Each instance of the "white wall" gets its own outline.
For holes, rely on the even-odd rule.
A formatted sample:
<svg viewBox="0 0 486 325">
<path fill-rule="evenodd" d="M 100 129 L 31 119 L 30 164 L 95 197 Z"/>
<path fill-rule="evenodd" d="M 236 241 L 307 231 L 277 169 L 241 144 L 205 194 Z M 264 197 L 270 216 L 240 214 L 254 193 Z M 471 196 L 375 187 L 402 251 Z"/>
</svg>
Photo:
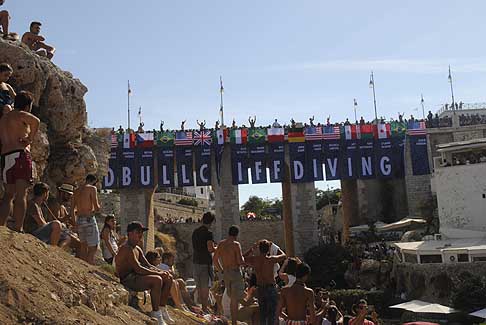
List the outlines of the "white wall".
<svg viewBox="0 0 486 325">
<path fill-rule="evenodd" d="M 445 234 L 448 238 L 469 238 L 482 237 L 486 236 L 486 198 L 482 197 L 486 195 L 486 163 L 477 163 L 479 164 L 464 165 L 436 168 L 433 180 L 437 194 L 438 208 L 440 223 L 440 232 Z"/>
</svg>

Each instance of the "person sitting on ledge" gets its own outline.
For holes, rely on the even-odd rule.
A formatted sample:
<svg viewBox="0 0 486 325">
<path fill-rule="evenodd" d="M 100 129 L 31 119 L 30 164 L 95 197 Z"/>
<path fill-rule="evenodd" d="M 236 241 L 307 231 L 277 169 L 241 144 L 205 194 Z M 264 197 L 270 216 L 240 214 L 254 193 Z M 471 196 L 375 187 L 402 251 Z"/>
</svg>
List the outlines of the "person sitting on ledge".
<svg viewBox="0 0 486 325">
<path fill-rule="evenodd" d="M 6 185 L 6 191 L 0 206 L 0 226 L 4 226 L 9 215 L 13 212 L 13 216 L 15 220 L 15 230 L 21 232 L 23 226 L 27 201 L 27 191 L 32 183 L 32 161 L 30 151 L 30 146 L 39 128 L 39 119 L 30 113 L 32 107 L 33 97 L 31 93 L 22 90 L 15 98 L 15 110 L 9 112 L 0 119 L 0 141 L 2 145 L 1 152 L 1 165 L 3 181 Z"/>
<path fill-rule="evenodd" d="M 150 265 L 138 244 L 142 240 L 144 232 L 148 230 L 140 222 L 133 222 L 127 225 L 127 231 L 128 239 L 126 243 L 121 246 L 115 259 L 116 272 L 120 279 L 120 283 L 130 290 L 138 292 L 142 292 L 146 290 L 150 290 L 152 310 L 151 316 L 157 319 L 158 325 L 175 324 L 167 312 L 166 306 L 172 284 L 172 278 L 168 272 L 162 271 Z"/>
<path fill-rule="evenodd" d="M 39 36 L 42 24 L 39 22 L 35 21 L 30 23 L 30 31 L 25 33 L 22 37 L 22 43 L 26 44 L 29 48 L 39 55 L 46 57 L 49 59 L 53 58 L 55 52 L 55 48 L 51 46 L 44 43 L 45 39 L 43 36 L 40 35 Z"/>
<path fill-rule="evenodd" d="M 46 202 L 49 196 L 49 188 L 47 184 L 43 183 L 37 183 L 33 188 L 33 198 L 28 205 L 24 226 L 25 232 L 31 234 L 45 243 L 55 246 L 59 245 L 59 246 L 63 247 L 69 244 L 70 238 L 68 230 L 62 227 L 61 222 L 57 220 L 47 223 L 43 215 L 42 207 Z"/>
<path fill-rule="evenodd" d="M 0 11 L 0 25 L 2 28 L 3 39 L 13 40 L 17 40 L 19 36 L 15 33 L 9 33 L 9 28 L 10 18 L 9 13 L 7 10 L 4 10 Z M 5 2 L 5 0 L 0 0 L 0 6 L 2 6 Z"/>
<path fill-rule="evenodd" d="M 7 83 L 13 72 L 12 68 L 9 64 L 5 63 L 1 63 L 0 66 L 0 117 L 7 113 L 13 109 L 13 105 L 16 94 L 12 87 Z"/>
</svg>

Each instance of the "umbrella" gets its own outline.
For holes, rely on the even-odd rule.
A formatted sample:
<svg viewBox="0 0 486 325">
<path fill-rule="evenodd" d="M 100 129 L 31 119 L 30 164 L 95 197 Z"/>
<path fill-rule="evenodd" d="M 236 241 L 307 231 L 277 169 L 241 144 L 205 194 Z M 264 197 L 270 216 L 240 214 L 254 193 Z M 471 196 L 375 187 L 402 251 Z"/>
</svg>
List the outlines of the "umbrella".
<svg viewBox="0 0 486 325">
<path fill-rule="evenodd" d="M 449 314 L 457 312 L 456 310 L 447 306 L 439 305 L 441 304 L 429 303 L 418 300 L 413 300 L 411 301 L 392 306 L 388 308 L 395 308 L 407 310 L 416 313 L 430 313 L 445 314 Z"/>
<path fill-rule="evenodd" d="M 401 325 L 441 325 L 437 323 L 425 322 L 417 321 L 419 322 L 414 322 L 404 323 Z"/>
<path fill-rule="evenodd" d="M 485 309 L 479 310 L 475 312 L 468 314 L 470 315 L 481 318 L 486 319 L 486 307 Z"/>
<path fill-rule="evenodd" d="M 410 311 L 414 311 L 418 308 L 428 305 L 430 303 L 419 300 L 413 300 L 408 302 L 407 302 L 391 306 L 388 308 L 393 308 L 402 309 Z"/>
<path fill-rule="evenodd" d="M 449 314 L 458 312 L 458 311 L 452 308 L 438 304 L 434 303 L 435 304 L 431 304 L 417 308 L 414 312 L 419 313 L 428 313 L 445 314 Z"/>
</svg>

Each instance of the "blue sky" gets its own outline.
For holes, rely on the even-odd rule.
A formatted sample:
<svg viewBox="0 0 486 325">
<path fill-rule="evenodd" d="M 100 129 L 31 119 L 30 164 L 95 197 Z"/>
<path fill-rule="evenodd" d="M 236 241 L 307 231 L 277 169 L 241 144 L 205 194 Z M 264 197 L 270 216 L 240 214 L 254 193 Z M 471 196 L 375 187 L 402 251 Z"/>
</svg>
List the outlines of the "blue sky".
<svg viewBox="0 0 486 325">
<path fill-rule="evenodd" d="M 10 11 L 12 31 L 23 33 L 32 19 L 44 22 L 42 34 L 58 49 L 54 62 L 63 69 L 70 71 L 90 89 L 86 97 L 90 126 L 95 127 L 126 125 L 126 107 L 127 79 L 131 80 L 133 94 L 132 122 L 137 120 L 136 110 L 141 106 L 146 127 L 155 129 L 163 119 L 166 126 L 175 128 L 186 118 L 188 127 L 195 127 L 196 118 L 213 125 L 218 117 L 219 99 L 219 75 L 223 76 L 225 91 L 225 122 L 235 118 L 239 124 L 246 123 L 249 115 L 257 115 L 257 124 L 269 124 L 276 117 L 283 123 L 292 118 L 303 121 L 314 115 L 318 121 L 324 121 L 329 114 L 333 122 L 353 117 L 353 97 L 358 101 L 358 115 L 370 120 L 373 116 L 372 94 L 368 86 L 370 70 L 374 71 L 379 116 L 394 117 L 400 112 L 421 116 L 420 93 L 424 94 L 426 109 L 437 110 L 442 103 L 450 102 L 450 91 L 447 79 L 447 65 L 452 67 L 456 100 L 466 102 L 486 102 L 486 43 L 482 41 L 486 33 L 486 26 L 483 22 L 486 5 L 484 1 L 384 1 L 297 1 L 293 0 L 243 1 L 202 0 L 180 1 L 145 0 L 140 2 L 123 0 L 81 1 L 51 0 L 6 0 L 4 7 Z M 250 193 L 266 197 L 280 196 L 280 185 L 240 186 L 240 199 L 243 203 Z M 326 188 L 327 183 L 319 182 L 318 187 Z M 335 182 L 329 185 L 335 187 L 340 184 Z"/>
</svg>

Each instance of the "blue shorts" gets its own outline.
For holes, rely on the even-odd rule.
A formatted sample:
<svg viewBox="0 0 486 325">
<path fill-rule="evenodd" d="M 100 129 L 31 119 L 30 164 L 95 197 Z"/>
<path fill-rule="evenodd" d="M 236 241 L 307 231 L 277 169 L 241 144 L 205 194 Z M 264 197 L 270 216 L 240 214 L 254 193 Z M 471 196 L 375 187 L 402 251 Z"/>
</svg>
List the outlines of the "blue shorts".
<svg viewBox="0 0 486 325">
<path fill-rule="evenodd" d="M 193 274 L 197 289 L 198 288 L 210 288 L 212 287 L 212 283 L 214 276 L 214 272 L 213 267 L 212 265 L 204 264 L 193 264 L 194 272 L 194 274 Z"/>
<path fill-rule="evenodd" d="M 50 244 L 50 240 L 52 231 L 53 222 L 50 222 L 32 232 L 32 235 L 39 239 L 40 240 L 48 244 Z M 59 242 L 62 242 L 70 238 L 67 229 L 62 229 L 61 231 L 60 238 Z"/>
<path fill-rule="evenodd" d="M 89 247 L 98 246 L 100 240 L 100 236 L 98 227 L 94 216 L 78 216 L 77 221 L 77 231 L 81 242 L 86 242 Z"/>
</svg>

